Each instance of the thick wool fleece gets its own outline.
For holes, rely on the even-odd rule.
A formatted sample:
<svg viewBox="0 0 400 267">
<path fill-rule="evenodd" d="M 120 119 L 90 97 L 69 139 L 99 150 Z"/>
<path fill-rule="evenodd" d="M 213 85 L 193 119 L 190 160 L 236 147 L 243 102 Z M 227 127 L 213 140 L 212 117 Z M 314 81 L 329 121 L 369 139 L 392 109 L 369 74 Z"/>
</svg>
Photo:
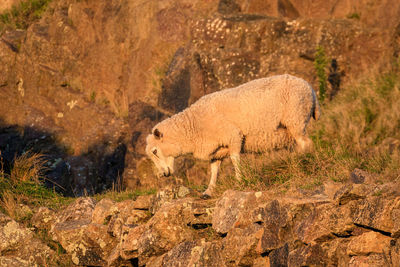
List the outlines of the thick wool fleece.
<svg viewBox="0 0 400 267">
<path fill-rule="evenodd" d="M 263 151 L 284 146 L 294 141 L 298 144 L 311 143 L 307 136 L 305 129 L 311 117 L 318 119 L 320 111 L 318 102 L 315 93 L 309 84 L 302 79 L 286 74 L 254 80 L 237 87 L 223 90 L 204 96 L 185 110 L 157 124 L 152 130 L 158 129 L 163 135 L 163 141 L 162 150 L 164 154 L 176 157 L 182 154 L 193 153 L 194 157 L 201 159 L 221 159 L 233 153 L 239 153 L 243 151 Z"/>
</svg>

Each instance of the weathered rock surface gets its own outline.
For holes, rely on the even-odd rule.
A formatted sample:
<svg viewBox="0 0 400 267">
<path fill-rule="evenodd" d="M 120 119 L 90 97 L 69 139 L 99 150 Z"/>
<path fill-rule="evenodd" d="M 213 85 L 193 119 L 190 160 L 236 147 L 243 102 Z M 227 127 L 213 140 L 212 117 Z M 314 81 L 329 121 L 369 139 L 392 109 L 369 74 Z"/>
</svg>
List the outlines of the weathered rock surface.
<svg viewBox="0 0 400 267">
<path fill-rule="evenodd" d="M 331 95 L 355 78 L 373 68 L 380 68 L 392 57 L 400 54 L 400 2 L 393 0 L 372 2 L 364 0 L 318 1 L 280 0 L 162 1 L 121 1 L 93 2 L 62 0 L 50 2 L 48 11 L 26 29 L 18 30 L 7 28 L 0 36 L 0 142 L 3 160 L 7 163 L 28 149 L 43 152 L 49 161 L 48 183 L 66 194 L 79 196 L 96 193 L 116 185 L 122 185 L 132 188 L 161 188 L 174 182 L 167 179 L 160 182 L 152 173 L 151 164 L 143 159 L 145 138 L 154 124 L 168 116 L 183 109 L 203 95 L 261 77 L 281 73 L 290 73 L 302 77 L 316 85 L 317 81 L 313 63 L 317 46 L 324 47 L 329 61 L 335 60 L 337 67 L 331 67 L 327 74 L 332 82 Z M 181 163 L 185 179 L 198 181 L 197 177 L 207 177 L 204 169 L 190 160 Z M 396 151 L 397 145 L 389 140 L 387 144 L 391 151 Z M 0 8 L 8 7 L 12 1 L 3 1 Z"/>
<path fill-rule="evenodd" d="M 30 266 L 52 264 L 52 259 L 55 255 L 54 251 L 34 235 L 32 231 L 22 226 L 4 214 L 0 213 L 0 266 Z"/>
<path fill-rule="evenodd" d="M 398 218 L 400 193 L 392 190 L 383 197 L 375 194 L 375 188 L 397 187 L 392 184 L 349 184 L 332 186 L 330 182 L 323 185 L 318 194 L 298 193 L 295 198 L 291 193 L 278 196 L 269 191 L 247 192 L 229 190 L 217 199 L 204 200 L 197 197 L 178 195 L 179 187 L 152 195 L 139 197 L 135 200 L 116 202 L 106 198 L 96 203 L 93 198 L 80 198 L 61 211 L 55 212 L 41 207 L 31 220 L 35 232 L 51 230 L 49 236 L 65 250 L 72 264 L 95 266 L 311 266 L 398 266 L 400 262 L 400 248 Z M 2 214 L 0 261 L 5 267 L 14 265 L 29 266 L 33 261 L 42 264 L 42 257 L 54 255 L 55 251 L 36 239 L 32 231 L 21 226 Z M 347 192 L 353 192 L 358 196 L 339 201 Z M 353 189 L 362 185 L 364 190 Z M 159 195 L 171 197 L 162 199 Z M 331 193 L 333 187 L 336 191 Z"/>
</svg>

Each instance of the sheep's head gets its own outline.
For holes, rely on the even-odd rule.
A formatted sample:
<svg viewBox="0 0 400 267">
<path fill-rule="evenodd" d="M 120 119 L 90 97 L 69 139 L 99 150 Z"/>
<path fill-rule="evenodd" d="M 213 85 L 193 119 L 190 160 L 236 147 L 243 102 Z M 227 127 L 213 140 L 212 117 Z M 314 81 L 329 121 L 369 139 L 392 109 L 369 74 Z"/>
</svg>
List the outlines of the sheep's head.
<svg viewBox="0 0 400 267">
<path fill-rule="evenodd" d="M 174 157 L 170 153 L 170 146 L 172 145 L 165 141 L 162 133 L 158 129 L 154 129 L 152 134 L 148 135 L 146 141 L 147 145 L 146 146 L 146 152 L 148 156 L 154 163 L 158 171 L 158 176 L 170 176 L 174 171 Z"/>
</svg>

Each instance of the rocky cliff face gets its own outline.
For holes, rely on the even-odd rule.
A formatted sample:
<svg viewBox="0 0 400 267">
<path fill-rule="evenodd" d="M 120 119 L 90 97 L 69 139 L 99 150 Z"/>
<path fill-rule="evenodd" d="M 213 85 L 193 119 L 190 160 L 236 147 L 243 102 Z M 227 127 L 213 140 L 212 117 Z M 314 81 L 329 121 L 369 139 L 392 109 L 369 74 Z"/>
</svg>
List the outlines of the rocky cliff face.
<svg viewBox="0 0 400 267">
<path fill-rule="evenodd" d="M 117 203 L 109 199 L 103 199 L 98 202 L 91 198 L 79 198 L 64 210 L 56 212 L 44 207 L 37 210 L 31 220 L 32 229 L 26 229 L 5 215 L 1 215 L 0 234 L 1 243 L 0 252 L 0 262 L 7 267 L 17 263 L 21 266 L 31 266 L 35 264 L 52 265 L 58 260 L 54 247 L 50 248 L 39 239 L 37 234 L 48 230 L 50 238 L 64 249 L 61 256 L 69 260 L 71 265 L 88 266 L 397 266 L 400 262 L 399 186 L 395 183 L 385 184 L 376 184 L 373 176 L 356 169 L 352 175 L 352 182 L 344 185 L 328 182 L 312 191 L 293 191 L 281 196 L 269 191 L 247 192 L 228 190 L 220 198 L 212 200 L 201 200 L 184 187 L 163 190 L 154 195 L 141 196 L 134 200 L 127 200 Z"/>
<path fill-rule="evenodd" d="M 47 175 L 72 194 L 79 195 L 101 191 L 122 178 L 125 185 L 132 188 L 157 186 L 157 182 L 143 157 L 144 138 L 154 124 L 161 119 L 186 107 L 204 94 L 242 83 L 260 77 L 281 73 L 290 73 L 304 78 L 317 87 L 317 81 L 313 63 L 317 47 L 324 47 L 328 60 L 335 60 L 337 66 L 329 72 L 340 81 L 340 87 L 374 68 L 380 68 L 394 55 L 398 55 L 400 47 L 399 15 L 400 5 L 397 1 L 372 2 L 368 1 L 298 1 L 294 0 L 248 1 L 223 0 L 219 1 L 130 1 L 116 0 L 104 2 L 61 0 L 52 2 L 41 18 L 26 29 L 7 29 L 2 33 L 0 45 L 0 89 L 1 136 L 0 146 L 4 161 L 12 161 L 15 155 L 27 149 L 44 151 L 53 166 Z"/>
</svg>

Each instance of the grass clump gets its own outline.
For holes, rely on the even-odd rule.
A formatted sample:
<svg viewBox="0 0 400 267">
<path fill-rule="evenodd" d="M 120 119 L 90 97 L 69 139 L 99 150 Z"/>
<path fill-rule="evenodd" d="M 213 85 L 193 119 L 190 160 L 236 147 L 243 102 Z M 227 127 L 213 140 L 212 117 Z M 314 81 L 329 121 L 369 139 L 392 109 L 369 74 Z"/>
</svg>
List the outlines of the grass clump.
<svg viewBox="0 0 400 267">
<path fill-rule="evenodd" d="M 34 21 L 41 18 L 44 12 L 46 11 L 51 0 L 26 0 L 21 2 L 17 5 L 13 6 L 10 10 L 5 11 L 4 13 L 0 14 L 0 31 L 6 27 L 14 29 L 27 29 L 30 24 Z"/>
<path fill-rule="evenodd" d="M 3 164 L 1 165 L 0 174 L 0 209 L 14 219 L 18 221 L 23 221 L 30 218 L 32 212 L 29 207 L 45 206 L 57 209 L 69 202 L 68 198 L 63 197 L 54 191 L 45 187 L 42 183 L 43 181 L 43 175 L 45 161 L 42 155 L 31 153 L 26 153 L 18 157 L 16 157 L 9 173 L 5 173 Z"/>
<path fill-rule="evenodd" d="M 315 56 L 314 65 L 315 70 L 317 75 L 319 86 L 319 94 L 318 94 L 320 103 L 323 103 L 326 95 L 328 85 L 327 80 L 326 69 L 328 61 L 326 57 L 324 48 L 322 46 L 318 46 L 317 49 Z"/>
</svg>

